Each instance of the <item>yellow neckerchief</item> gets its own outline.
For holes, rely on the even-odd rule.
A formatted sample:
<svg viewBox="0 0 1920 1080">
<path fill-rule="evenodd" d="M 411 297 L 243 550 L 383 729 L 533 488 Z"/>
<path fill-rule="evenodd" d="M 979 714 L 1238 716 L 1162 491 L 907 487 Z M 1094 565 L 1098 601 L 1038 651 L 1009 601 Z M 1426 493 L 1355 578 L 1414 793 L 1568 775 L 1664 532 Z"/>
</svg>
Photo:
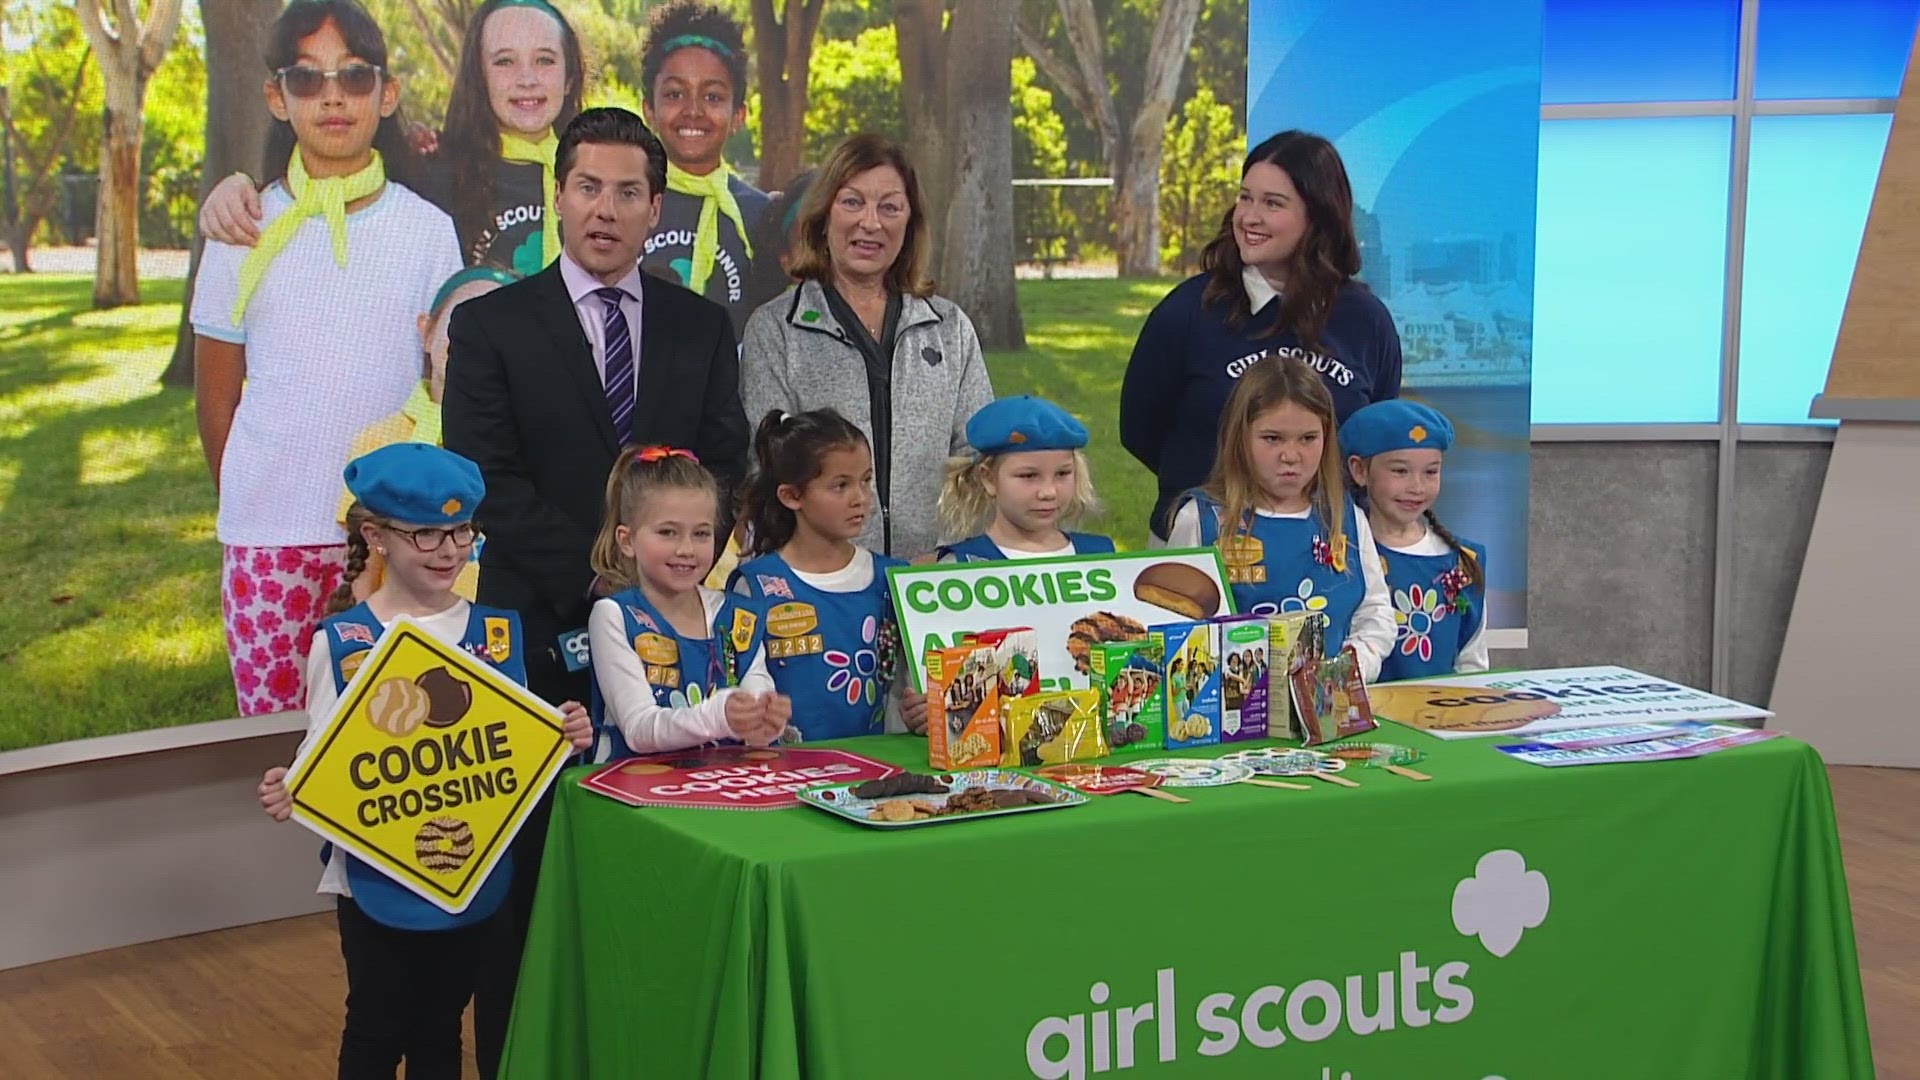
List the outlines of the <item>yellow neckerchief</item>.
<svg viewBox="0 0 1920 1080">
<path fill-rule="evenodd" d="M 343 269 L 347 262 L 346 204 L 379 192 L 386 181 L 381 155 L 375 150 L 368 165 L 351 175 L 314 179 L 309 177 L 297 147 L 290 159 L 285 184 L 295 203 L 267 226 L 240 266 L 238 295 L 230 317 L 236 326 L 241 322 L 250 299 L 271 264 L 310 216 L 324 216 L 331 234 L 334 260 Z"/>
<path fill-rule="evenodd" d="M 703 294 L 719 248 L 718 215 L 723 212 L 734 224 L 749 258 L 753 254 L 739 207 L 729 187 L 730 168 L 723 162 L 706 176 L 695 176 L 670 162 L 667 171 L 667 190 L 702 197 L 703 202 L 697 224 L 693 248 L 691 275 L 686 287 Z"/>
<path fill-rule="evenodd" d="M 544 207 L 542 221 L 542 267 L 553 261 L 561 251 L 555 202 L 556 194 L 554 163 L 558 140 L 550 129 L 543 139 L 535 142 L 513 133 L 501 132 L 501 157 L 507 161 L 533 163 L 541 166 Z"/>
<path fill-rule="evenodd" d="M 440 445 L 442 438 L 442 410 L 440 404 L 431 399 L 428 381 L 422 380 L 414 388 L 401 410 L 404 415 L 413 421 L 414 427 L 410 437 L 411 441 Z"/>
</svg>

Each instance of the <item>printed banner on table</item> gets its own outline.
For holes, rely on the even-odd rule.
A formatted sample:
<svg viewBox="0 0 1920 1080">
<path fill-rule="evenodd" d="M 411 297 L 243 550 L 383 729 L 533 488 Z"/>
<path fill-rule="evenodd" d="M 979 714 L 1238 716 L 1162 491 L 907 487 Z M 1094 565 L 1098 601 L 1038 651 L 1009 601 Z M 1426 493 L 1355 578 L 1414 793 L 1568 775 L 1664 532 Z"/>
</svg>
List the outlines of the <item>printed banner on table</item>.
<svg viewBox="0 0 1920 1080">
<path fill-rule="evenodd" d="M 559 712 L 479 658 L 436 639 L 404 616 L 392 625 L 356 669 L 326 727 L 291 768 L 286 782 L 293 799 L 293 817 L 433 904 L 455 914 L 466 908 L 569 753 Z"/>
<path fill-rule="evenodd" d="M 1615 665 L 1474 675 L 1449 675 L 1436 679 L 1379 684 L 1368 690 L 1374 714 L 1450 739 L 1496 734 L 1511 736 L 1639 722 L 1742 721 L 1770 718 L 1771 712 Z"/>
<path fill-rule="evenodd" d="M 1142 639 L 1150 626 L 1234 613 L 1223 562 L 1215 548 L 1194 548 L 995 562 L 942 564 L 891 569 L 892 596 L 915 687 L 924 690 L 923 656 L 929 644 L 945 646 L 957 643 L 965 634 L 1026 626 L 1036 631 L 1040 646 L 1039 671 L 1041 689 L 1088 689 L 1091 647 L 1098 642 Z"/>
</svg>

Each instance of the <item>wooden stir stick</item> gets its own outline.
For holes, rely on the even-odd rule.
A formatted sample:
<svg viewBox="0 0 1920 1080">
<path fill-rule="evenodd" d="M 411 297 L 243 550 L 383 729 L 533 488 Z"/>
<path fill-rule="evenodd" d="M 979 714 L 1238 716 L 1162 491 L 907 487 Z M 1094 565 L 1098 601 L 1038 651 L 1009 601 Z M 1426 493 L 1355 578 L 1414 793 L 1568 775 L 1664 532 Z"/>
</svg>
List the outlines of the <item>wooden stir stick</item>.
<svg viewBox="0 0 1920 1080">
<path fill-rule="evenodd" d="M 1130 789 L 1136 793 L 1176 804 L 1188 804 L 1191 800 L 1160 789 L 1156 787 L 1147 787 L 1143 786 Z"/>
<path fill-rule="evenodd" d="M 1311 785 L 1300 784 L 1284 781 L 1257 779 L 1242 780 L 1241 783 L 1269 788 L 1304 791 L 1311 790 Z"/>
<path fill-rule="evenodd" d="M 1357 788 L 1361 786 L 1335 773 L 1317 770 L 1309 774 L 1323 781 L 1348 788 Z"/>
</svg>

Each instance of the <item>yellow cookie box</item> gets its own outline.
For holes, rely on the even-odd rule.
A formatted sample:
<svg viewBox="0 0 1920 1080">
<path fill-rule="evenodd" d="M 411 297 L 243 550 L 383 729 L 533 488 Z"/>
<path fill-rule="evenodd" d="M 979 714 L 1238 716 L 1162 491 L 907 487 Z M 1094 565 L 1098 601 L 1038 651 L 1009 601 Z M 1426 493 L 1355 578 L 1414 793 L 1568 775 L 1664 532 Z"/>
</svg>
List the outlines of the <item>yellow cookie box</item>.
<svg viewBox="0 0 1920 1080">
<path fill-rule="evenodd" d="M 1046 765 L 1105 757 L 1110 753 L 1100 715 L 1100 690 L 1093 688 L 1053 691 L 1009 700 L 1003 704 L 1004 727 L 1002 765 L 1009 767 Z"/>
</svg>

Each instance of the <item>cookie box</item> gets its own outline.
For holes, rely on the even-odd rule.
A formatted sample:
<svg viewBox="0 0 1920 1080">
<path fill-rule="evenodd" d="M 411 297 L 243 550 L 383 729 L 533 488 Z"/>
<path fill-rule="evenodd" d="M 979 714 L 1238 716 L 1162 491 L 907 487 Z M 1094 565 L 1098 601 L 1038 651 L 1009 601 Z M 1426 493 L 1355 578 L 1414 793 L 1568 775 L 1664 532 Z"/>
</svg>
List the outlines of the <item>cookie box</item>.
<svg viewBox="0 0 1920 1080">
<path fill-rule="evenodd" d="M 993 630 L 968 634 L 963 642 L 992 646 L 995 650 L 1000 694 L 1002 700 L 1036 694 L 1040 688 L 1039 651 L 1037 632 L 1031 628 L 1020 627 Z"/>
<path fill-rule="evenodd" d="M 1221 657 L 1221 742 L 1234 742 L 1268 738 L 1271 700 L 1267 690 L 1267 671 L 1271 667 L 1269 618 L 1261 615 L 1232 615 L 1213 619 L 1219 630 Z"/>
<path fill-rule="evenodd" d="M 1044 692 L 1003 702 L 1003 765 L 1014 767 L 1047 765 L 1105 757 L 1110 753 L 1100 718 L 1100 692 L 1092 688 Z"/>
<path fill-rule="evenodd" d="M 1220 627 L 1207 621 L 1164 624 L 1150 629 L 1150 640 L 1160 643 L 1165 661 L 1162 689 L 1165 703 L 1165 748 L 1176 749 L 1213 745 L 1220 741 L 1221 725 Z"/>
<path fill-rule="evenodd" d="M 1000 684 L 996 646 L 977 641 L 946 648 L 930 648 L 924 657 L 927 688 L 929 761 L 934 768 L 949 769 L 994 766 L 1001 761 Z"/>
<path fill-rule="evenodd" d="M 1093 684 L 1101 695 L 1101 715 L 1110 749 L 1161 749 L 1165 738 L 1165 699 L 1162 690 L 1164 663 L 1164 643 L 1148 638 L 1140 640 L 1094 644 L 1089 655 Z"/>
</svg>

